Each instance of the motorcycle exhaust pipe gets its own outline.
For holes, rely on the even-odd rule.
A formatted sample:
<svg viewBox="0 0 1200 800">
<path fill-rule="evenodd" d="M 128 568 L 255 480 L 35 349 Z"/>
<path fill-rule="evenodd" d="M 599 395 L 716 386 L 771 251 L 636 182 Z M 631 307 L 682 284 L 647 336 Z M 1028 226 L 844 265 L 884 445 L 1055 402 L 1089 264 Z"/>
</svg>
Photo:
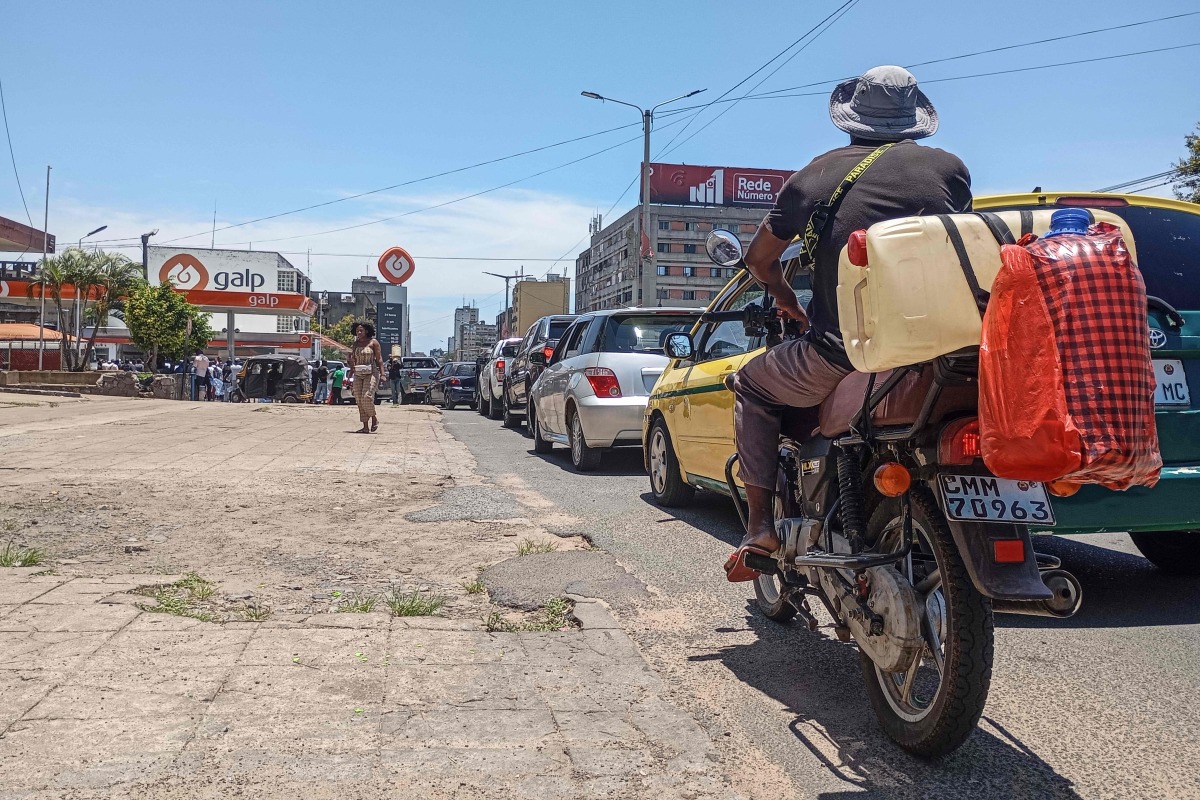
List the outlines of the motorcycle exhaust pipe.
<svg viewBox="0 0 1200 800">
<path fill-rule="evenodd" d="M 1041 573 L 1042 580 L 1053 595 L 1050 599 L 1029 601 L 1003 600 L 993 600 L 992 605 L 994 613 L 1001 613 L 1052 617 L 1062 619 L 1070 618 L 1078 612 L 1082 603 L 1082 589 L 1078 580 L 1074 575 L 1063 569 L 1052 569 Z"/>
</svg>

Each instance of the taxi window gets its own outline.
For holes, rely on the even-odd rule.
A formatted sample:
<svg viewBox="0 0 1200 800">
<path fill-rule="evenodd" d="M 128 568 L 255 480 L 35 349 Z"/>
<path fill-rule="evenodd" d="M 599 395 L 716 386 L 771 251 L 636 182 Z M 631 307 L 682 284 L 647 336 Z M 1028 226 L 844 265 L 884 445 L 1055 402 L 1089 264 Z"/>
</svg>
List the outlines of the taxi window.
<svg viewBox="0 0 1200 800">
<path fill-rule="evenodd" d="M 746 336 L 743 322 L 739 320 L 711 323 L 703 337 L 698 360 L 704 361 L 740 355 L 758 346 L 758 340 Z M 738 310 L 752 303 L 762 303 L 764 293 L 760 284 L 751 280 L 724 310 Z"/>
</svg>

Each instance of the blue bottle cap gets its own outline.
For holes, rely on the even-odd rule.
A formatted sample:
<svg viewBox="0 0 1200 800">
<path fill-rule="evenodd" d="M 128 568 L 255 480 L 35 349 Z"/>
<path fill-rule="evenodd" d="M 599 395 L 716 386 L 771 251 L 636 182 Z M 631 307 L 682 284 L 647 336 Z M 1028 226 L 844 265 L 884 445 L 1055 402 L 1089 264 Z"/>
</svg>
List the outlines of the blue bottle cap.
<svg viewBox="0 0 1200 800">
<path fill-rule="evenodd" d="M 1051 218 L 1051 228 L 1044 238 L 1070 234 L 1075 235 L 1086 235 L 1092 217 L 1086 209 L 1076 208 L 1065 208 L 1054 211 Z"/>
</svg>

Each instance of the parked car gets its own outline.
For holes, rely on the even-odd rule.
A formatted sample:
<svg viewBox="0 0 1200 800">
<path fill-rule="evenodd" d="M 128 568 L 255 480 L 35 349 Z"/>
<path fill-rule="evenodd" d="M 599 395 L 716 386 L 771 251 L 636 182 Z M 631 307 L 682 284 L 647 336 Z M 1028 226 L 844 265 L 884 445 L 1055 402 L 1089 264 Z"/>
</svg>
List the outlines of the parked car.
<svg viewBox="0 0 1200 800">
<path fill-rule="evenodd" d="M 564 333 L 547 365 L 530 390 L 526 418 L 536 453 L 548 453 L 556 442 L 569 446 L 575 468 L 584 472 L 598 467 L 604 450 L 621 446 L 640 446 L 642 421 L 648 396 L 669 361 L 662 346 L 669 333 L 691 331 L 703 309 L 669 308 L 605 310 L 579 316 Z M 535 364 L 545 359 L 544 352 L 535 351 L 530 358 Z"/>
<path fill-rule="evenodd" d="M 425 402 L 431 404 L 440 404 L 445 410 L 452 410 L 459 404 L 467 404 L 474 408 L 476 403 L 476 366 L 474 362 L 447 362 L 437 370 L 430 381 L 425 397 Z"/>
<path fill-rule="evenodd" d="M 498 341 L 485 361 L 480 373 L 478 387 L 479 401 L 478 412 L 495 420 L 502 417 L 502 394 L 504 380 L 507 368 L 522 341 L 520 338 L 509 338 Z"/>
<path fill-rule="evenodd" d="M 431 357 L 413 356 L 406 356 L 400 358 L 402 367 L 408 372 L 405 381 L 407 388 L 404 402 L 419 402 L 424 400 L 432 376 L 437 372 L 442 364 L 436 359 Z M 391 400 L 391 388 L 384 379 L 376 396 L 377 403 L 387 400 Z"/>
<path fill-rule="evenodd" d="M 1062 207 L 1082 207 L 1110 212 L 1122 218 L 1132 231 L 1139 265 L 1148 291 L 1152 351 L 1158 383 L 1156 420 L 1164 466 L 1158 486 L 1114 492 L 1099 486 L 1085 486 L 1071 498 L 1055 498 L 1055 533 L 1130 532 L 1136 547 L 1163 571 L 1200 575 L 1200 506 L 1191 499 L 1200 491 L 1200 285 L 1193 279 L 1200 264 L 1200 205 L 1143 195 L 1044 192 L 974 198 L 975 210 L 1051 210 Z M 762 340 L 747 338 L 740 321 L 700 323 L 692 332 L 697 355 L 687 362 L 671 361 L 651 395 L 643 425 L 643 442 L 655 500 L 667 506 L 685 504 L 697 488 L 728 494 L 723 467 L 734 450 L 732 393 L 723 385 L 724 377 L 764 351 Z M 762 300 L 762 288 L 743 270 L 714 300 L 709 311 L 731 311 Z M 806 284 L 807 276 L 797 271 L 798 243 L 792 244 L 781 258 L 794 286 Z"/>
<path fill-rule="evenodd" d="M 531 325 L 507 368 L 507 373 L 502 384 L 502 424 L 506 427 L 517 427 L 525 417 L 529 390 L 552 355 L 559 339 L 576 316 L 572 315 L 554 315 L 541 318 Z M 535 352 L 542 352 L 543 359 L 541 363 L 534 363 L 530 357 Z"/>
</svg>

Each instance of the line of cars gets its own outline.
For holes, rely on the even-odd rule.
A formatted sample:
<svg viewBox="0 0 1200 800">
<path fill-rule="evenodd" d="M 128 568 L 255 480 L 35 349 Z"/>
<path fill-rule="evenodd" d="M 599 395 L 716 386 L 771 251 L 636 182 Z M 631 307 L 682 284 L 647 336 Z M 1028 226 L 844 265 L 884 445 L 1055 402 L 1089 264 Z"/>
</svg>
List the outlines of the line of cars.
<svg viewBox="0 0 1200 800">
<path fill-rule="evenodd" d="M 720 292 L 707 309 L 619 309 L 539 319 L 523 339 L 500 342 L 482 368 L 479 411 L 515 428 L 527 421 L 535 452 L 546 453 L 556 444 L 569 446 L 573 464 L 581 471 L 596 469 L 606 448 L 641 444 L 654 501 L 663 506 L 684 506 L 698 489 L 729 495 L 724 468 L 734 450 L 734 398 L 724 379 L 765 350 L 765 338 L 751 333 L 734 312 L 767 301 L 760 285 L 743 270 Z M 1128 531 L 1141 552 L 1163 570 L 1200 575 L 1200 505 L 1192 499 L 1200 489 L 1200 205 L 1140 195 L 1037 193 L 975 198 L 976 210 L 1028 210 L 1078 207 L 1102 209 L 1122 217 L 1132 229 L 1150 301 L 1150 342 L 1158 381 L 1156 417 L 1164 465 L 1158 486 L 1117 492 L 1087 485 L 1072 497 L 1055 498 L 1056 533 Z M 792 245 L 782 259 L 802 304 L 811 299 L 811 276 L 798 269 L 799 244 Z M 689 332 L 691 350 L 686 357 L 668 358 L 666 338 L 673 331 Z"/>
</svg>

